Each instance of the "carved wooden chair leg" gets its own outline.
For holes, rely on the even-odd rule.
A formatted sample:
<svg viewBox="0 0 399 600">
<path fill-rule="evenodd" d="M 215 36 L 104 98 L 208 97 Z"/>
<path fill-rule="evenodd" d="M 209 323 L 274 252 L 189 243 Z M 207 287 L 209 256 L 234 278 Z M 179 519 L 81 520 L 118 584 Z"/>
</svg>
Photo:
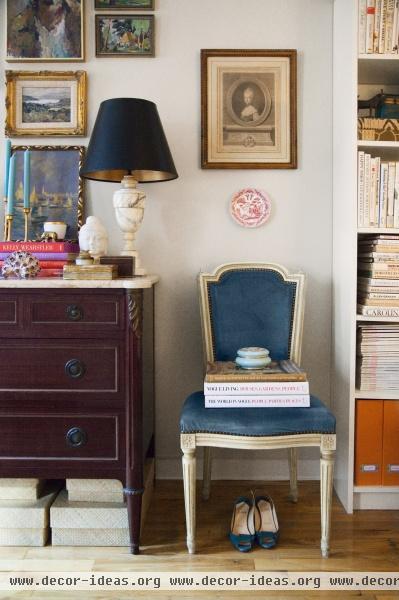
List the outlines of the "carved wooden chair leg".
<svg viewBox="0 0 399 600">
<path fill-rule="evenodd" d="M 181 434 L 181 448 L 183 452 L 182 462 L 183 470 L 184 493 L 186 521 L 187 543 L 187 547 L 190 554 L 195 553 L 195 539 L 196 517 L 196 468 L 195 445 L 195 435 L 191 434 Z"/>
<path fill-rule="evenodd" d="M 322 556 L 327 558 L 329 554 L 330 537 L 333 484 L 334 459 L 335 455 L 335 436 L 329 436 L 330 441 L 322 443 L 321 450 L 320 473 L 320 487 L 321 509 L 321 550 Z M 322 436 L 326 438 L 327 436 Z"/>
<path fill-rule="evenodd" d="M 210 495 L 211 475 L 212 464 L 212 460 L 211 447 L 204 447 L 203 466 L 203 477 L 202 492 L 202 496 L 204 500 L 208 500 Z"/>
<path fill-rule="evenodd" d="M 288 448 L 289 460 L 290 485 L 290 490 L 289 499 L 295 504 L 298 500 L 297 472 L 297 448 Z"/>
</svg>

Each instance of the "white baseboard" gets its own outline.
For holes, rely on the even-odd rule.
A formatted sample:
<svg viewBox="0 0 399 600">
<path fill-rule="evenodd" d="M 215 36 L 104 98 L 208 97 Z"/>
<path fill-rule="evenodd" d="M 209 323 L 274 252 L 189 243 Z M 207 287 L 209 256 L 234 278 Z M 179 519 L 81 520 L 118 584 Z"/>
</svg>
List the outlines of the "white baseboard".
<svg viewBox="0 0 399 600">
<path fill-rule="evenodd" d="M 212 465 L 212 478 L 216 480 L 254 480 L 277 481 L 289 479 L 288 463 L 287 459 L 242 459 L 214 458 Z M 156 460 L 156 479 L 182 479 L 182 471 L 181 460 L 178 458 L 160 458 Z M 298 480 L 319 480 L 320 460 L 314 459 L 298 459 Z M 202 457 L 197 459 L 197 478 L 202 479 Z"/>
</svg>

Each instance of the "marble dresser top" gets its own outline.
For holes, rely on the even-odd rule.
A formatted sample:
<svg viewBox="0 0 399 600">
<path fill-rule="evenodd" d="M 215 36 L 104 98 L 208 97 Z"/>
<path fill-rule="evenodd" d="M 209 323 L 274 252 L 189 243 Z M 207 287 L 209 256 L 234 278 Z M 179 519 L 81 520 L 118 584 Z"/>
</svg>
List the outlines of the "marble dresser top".
<svg viewBox="0 0 399 600">
<path fill-rule="evenodd" d="M 88 289 L 92 288 L 115 289 L 119 288 L 126 289 L 143 289 L 150 288 L 159 281 L 159 277 L 155 275 L 146 275 L 144 276 L 138 276 L 131 278 L 121 278 L 110 280 L 68 280 L 54 277 L 50 278 L 19 279 L 13 278 L 4 279 L 0 278 L 0 288 L 16 288 L 35 289 L 46 288 L 60 289 L 83 288 Z"/>
</svg>

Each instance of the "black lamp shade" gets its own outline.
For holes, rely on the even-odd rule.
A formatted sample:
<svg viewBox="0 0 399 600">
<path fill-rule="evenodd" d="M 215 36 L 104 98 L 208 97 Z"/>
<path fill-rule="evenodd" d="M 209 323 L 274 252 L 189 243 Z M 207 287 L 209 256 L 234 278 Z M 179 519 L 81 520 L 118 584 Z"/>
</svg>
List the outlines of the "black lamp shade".
<svg viewBox="0 0 399 600">
<path fill-rule="evenodd" d="M 80 171 L 82 177 L 89 179 L 112 182 L 121 181 L 125 175 L 131 175 L 139 182 L 152 182 L 172 180 L 178 177 L 158 113 L 156 105 L 151 101 L 135 98 L 117 98 L 103 101 L 100 106 L 83 165 Z"/>
</svg>

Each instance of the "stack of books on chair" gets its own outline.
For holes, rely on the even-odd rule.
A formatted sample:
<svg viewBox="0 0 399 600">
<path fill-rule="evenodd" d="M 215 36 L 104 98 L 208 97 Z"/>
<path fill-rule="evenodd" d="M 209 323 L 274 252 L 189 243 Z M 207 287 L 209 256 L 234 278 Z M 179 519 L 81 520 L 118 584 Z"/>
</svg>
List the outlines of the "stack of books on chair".
<svg viewBox="0 0 399 600">
<path fill-rule="evenodd" d="M 386 390 L 397 391 L 399 388 L 399 324 L 367 323 L 358 326 L 357 335 L 357 352 L 358 356 L 356 378 L 356 385 L 358 389 L 363 391 Z"/>
<path fill-rule="evenodd" d="M 358 313 L 367 316 L 399 316 L 399 235 L 379 235 L 366 236 L 359 241 L 358 260 Z"/>
<path fill-rule="evenodd" d="M 310 407 L 309 385 L 306 373 L 292 361 L 287 360 L 272 362 L 268 366 L 261 369 L 244 369 L 237 366 L 235 362 L 219 361 L 208 363 L 204 384 L 205 408 L 235 408 L 244 407 L 248 408 L 263 407 Z"/>
<path fill-rule="evenodd" d="M 41 269 L 37 277 L 63 277 L 63 266 L 73 263 L 79 252 L 79 246 L 77 242 L 62 241 L 56 242 L 15 242 L 0 242 L 0 270 L 5 259 L 12 253 L 16 251 L 22 252 L 28 252 L 38 258 Z"/>
</svg>

